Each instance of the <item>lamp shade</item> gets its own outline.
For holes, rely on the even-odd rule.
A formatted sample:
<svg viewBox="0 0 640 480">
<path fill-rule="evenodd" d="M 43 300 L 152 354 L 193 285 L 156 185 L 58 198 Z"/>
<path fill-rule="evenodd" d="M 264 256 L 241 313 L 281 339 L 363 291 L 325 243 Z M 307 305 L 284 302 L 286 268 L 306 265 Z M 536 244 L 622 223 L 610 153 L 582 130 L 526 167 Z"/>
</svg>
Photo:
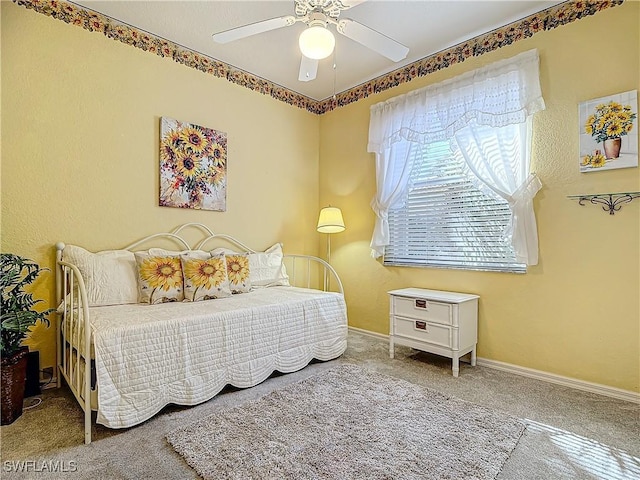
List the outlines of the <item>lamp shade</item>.
<svg viewBox="0 0 640 480">
<path fill-rule="evenodd" d="M 303 55 L 308 58 L 318 60 L 326 58 L 332 53 L 335 46 L 335 39 L 332 33 L 326 27 L 318 25 L 312 25 L 303 31 L 299 38 L 299 46 Z"/>
<path fill-rule="evenodd" d="M 321 209 L 319 216 L 317 227 L 317 231 L 321 233 L 338 233 L 344 231 L 346 227 L 345 226 L 341 210 L 338 208 L 329 206 Z"/>
</svg>

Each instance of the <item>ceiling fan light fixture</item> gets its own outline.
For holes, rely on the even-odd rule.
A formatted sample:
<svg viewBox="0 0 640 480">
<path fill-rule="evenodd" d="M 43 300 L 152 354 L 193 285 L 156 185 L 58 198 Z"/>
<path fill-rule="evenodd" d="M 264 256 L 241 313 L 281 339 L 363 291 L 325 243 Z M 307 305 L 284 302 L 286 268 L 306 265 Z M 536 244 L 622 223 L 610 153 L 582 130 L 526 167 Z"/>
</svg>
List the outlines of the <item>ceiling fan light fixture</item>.
<svg viewBox="0 0 640 480">
<path fill-rule="evenodd" d="M 308 58 L 318 60 L 326 58 L 333 52 L 335 45 L 335 38 L 331 31 L 329 31 L 324 25 L 311 25 L 302 32 L 299 38 L 299 46 L 303 55 Z"/>
</svg>

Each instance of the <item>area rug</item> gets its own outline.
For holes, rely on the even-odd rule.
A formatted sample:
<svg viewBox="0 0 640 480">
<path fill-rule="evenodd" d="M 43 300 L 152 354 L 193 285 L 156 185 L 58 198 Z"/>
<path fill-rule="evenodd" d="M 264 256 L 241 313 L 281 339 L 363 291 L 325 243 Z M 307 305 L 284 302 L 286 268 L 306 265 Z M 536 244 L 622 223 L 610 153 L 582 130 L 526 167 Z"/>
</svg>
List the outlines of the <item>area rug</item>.
<svg viewBox="0 0 640 480">
<path fill-rule="evenodd" d="M 217 413 L 167 434 L 167 441 L 203 479 L 425 479 L 494 479 L 515 447 L 525 428 L 524 424 L 514 417 L 433 391 L 427 388 L 352 365 L 341 365 L 271 393 L 255 401 Z"/>
</svg>

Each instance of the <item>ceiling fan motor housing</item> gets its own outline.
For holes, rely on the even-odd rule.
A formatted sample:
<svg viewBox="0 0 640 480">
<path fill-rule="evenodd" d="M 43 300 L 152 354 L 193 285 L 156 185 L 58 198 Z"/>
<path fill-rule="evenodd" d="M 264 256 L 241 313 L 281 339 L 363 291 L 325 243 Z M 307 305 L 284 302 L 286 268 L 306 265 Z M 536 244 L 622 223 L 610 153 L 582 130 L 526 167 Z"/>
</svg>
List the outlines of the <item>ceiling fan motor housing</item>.
<svg viewBox="0 0 640 480">
<path fill-rule="evenodd" d="M 295 0 L 295 14 L 299 17 L 311 16 L 312 13 L 317 12 L 321 13 L 336 20 L 339 16 L 341 11 L 350 8 L 349 6 L 344 4 L 341 0 Z"/>
<path fill-rule="evenodd" d="M 308 27 L 318 26 L 326 28 L 328 21 L 327 17 L 324 13 L 315 11 L 308 16 L 309 20 L 307 23 Z"/>
</svg>

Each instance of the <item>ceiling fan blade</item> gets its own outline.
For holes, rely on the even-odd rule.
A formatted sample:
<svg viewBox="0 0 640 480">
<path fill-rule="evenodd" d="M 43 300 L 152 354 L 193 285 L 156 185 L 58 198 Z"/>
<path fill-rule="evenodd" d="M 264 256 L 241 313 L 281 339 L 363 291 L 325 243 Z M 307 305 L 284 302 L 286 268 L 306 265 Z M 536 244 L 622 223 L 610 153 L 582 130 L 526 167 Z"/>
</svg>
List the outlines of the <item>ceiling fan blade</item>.
<svg viewBox="0 0 640 480">
<path fill-rule="evenodd" d="M 296 21 L 295 17 L 291 16 L 285 16 L 270 19 L 254 23 L 213 34 L 213 40 L 223 44 L 251 36 L 287 26 L 293 25 Z"/>
<path fill-rule="evenodd" d="M 336 29 L 339 33 L 396 62 L 405 59 L 410 49 L 402 44 L 372 29 L 350 19 L 338 20 Z"/>
<path fill-rule="evenodd" d="M 314 59 L 311 59 L 302 55 L 302 56 L 298 80 L 305 82 L 313 80 L 316 78 L 319 61 Z"/>
</svg>

